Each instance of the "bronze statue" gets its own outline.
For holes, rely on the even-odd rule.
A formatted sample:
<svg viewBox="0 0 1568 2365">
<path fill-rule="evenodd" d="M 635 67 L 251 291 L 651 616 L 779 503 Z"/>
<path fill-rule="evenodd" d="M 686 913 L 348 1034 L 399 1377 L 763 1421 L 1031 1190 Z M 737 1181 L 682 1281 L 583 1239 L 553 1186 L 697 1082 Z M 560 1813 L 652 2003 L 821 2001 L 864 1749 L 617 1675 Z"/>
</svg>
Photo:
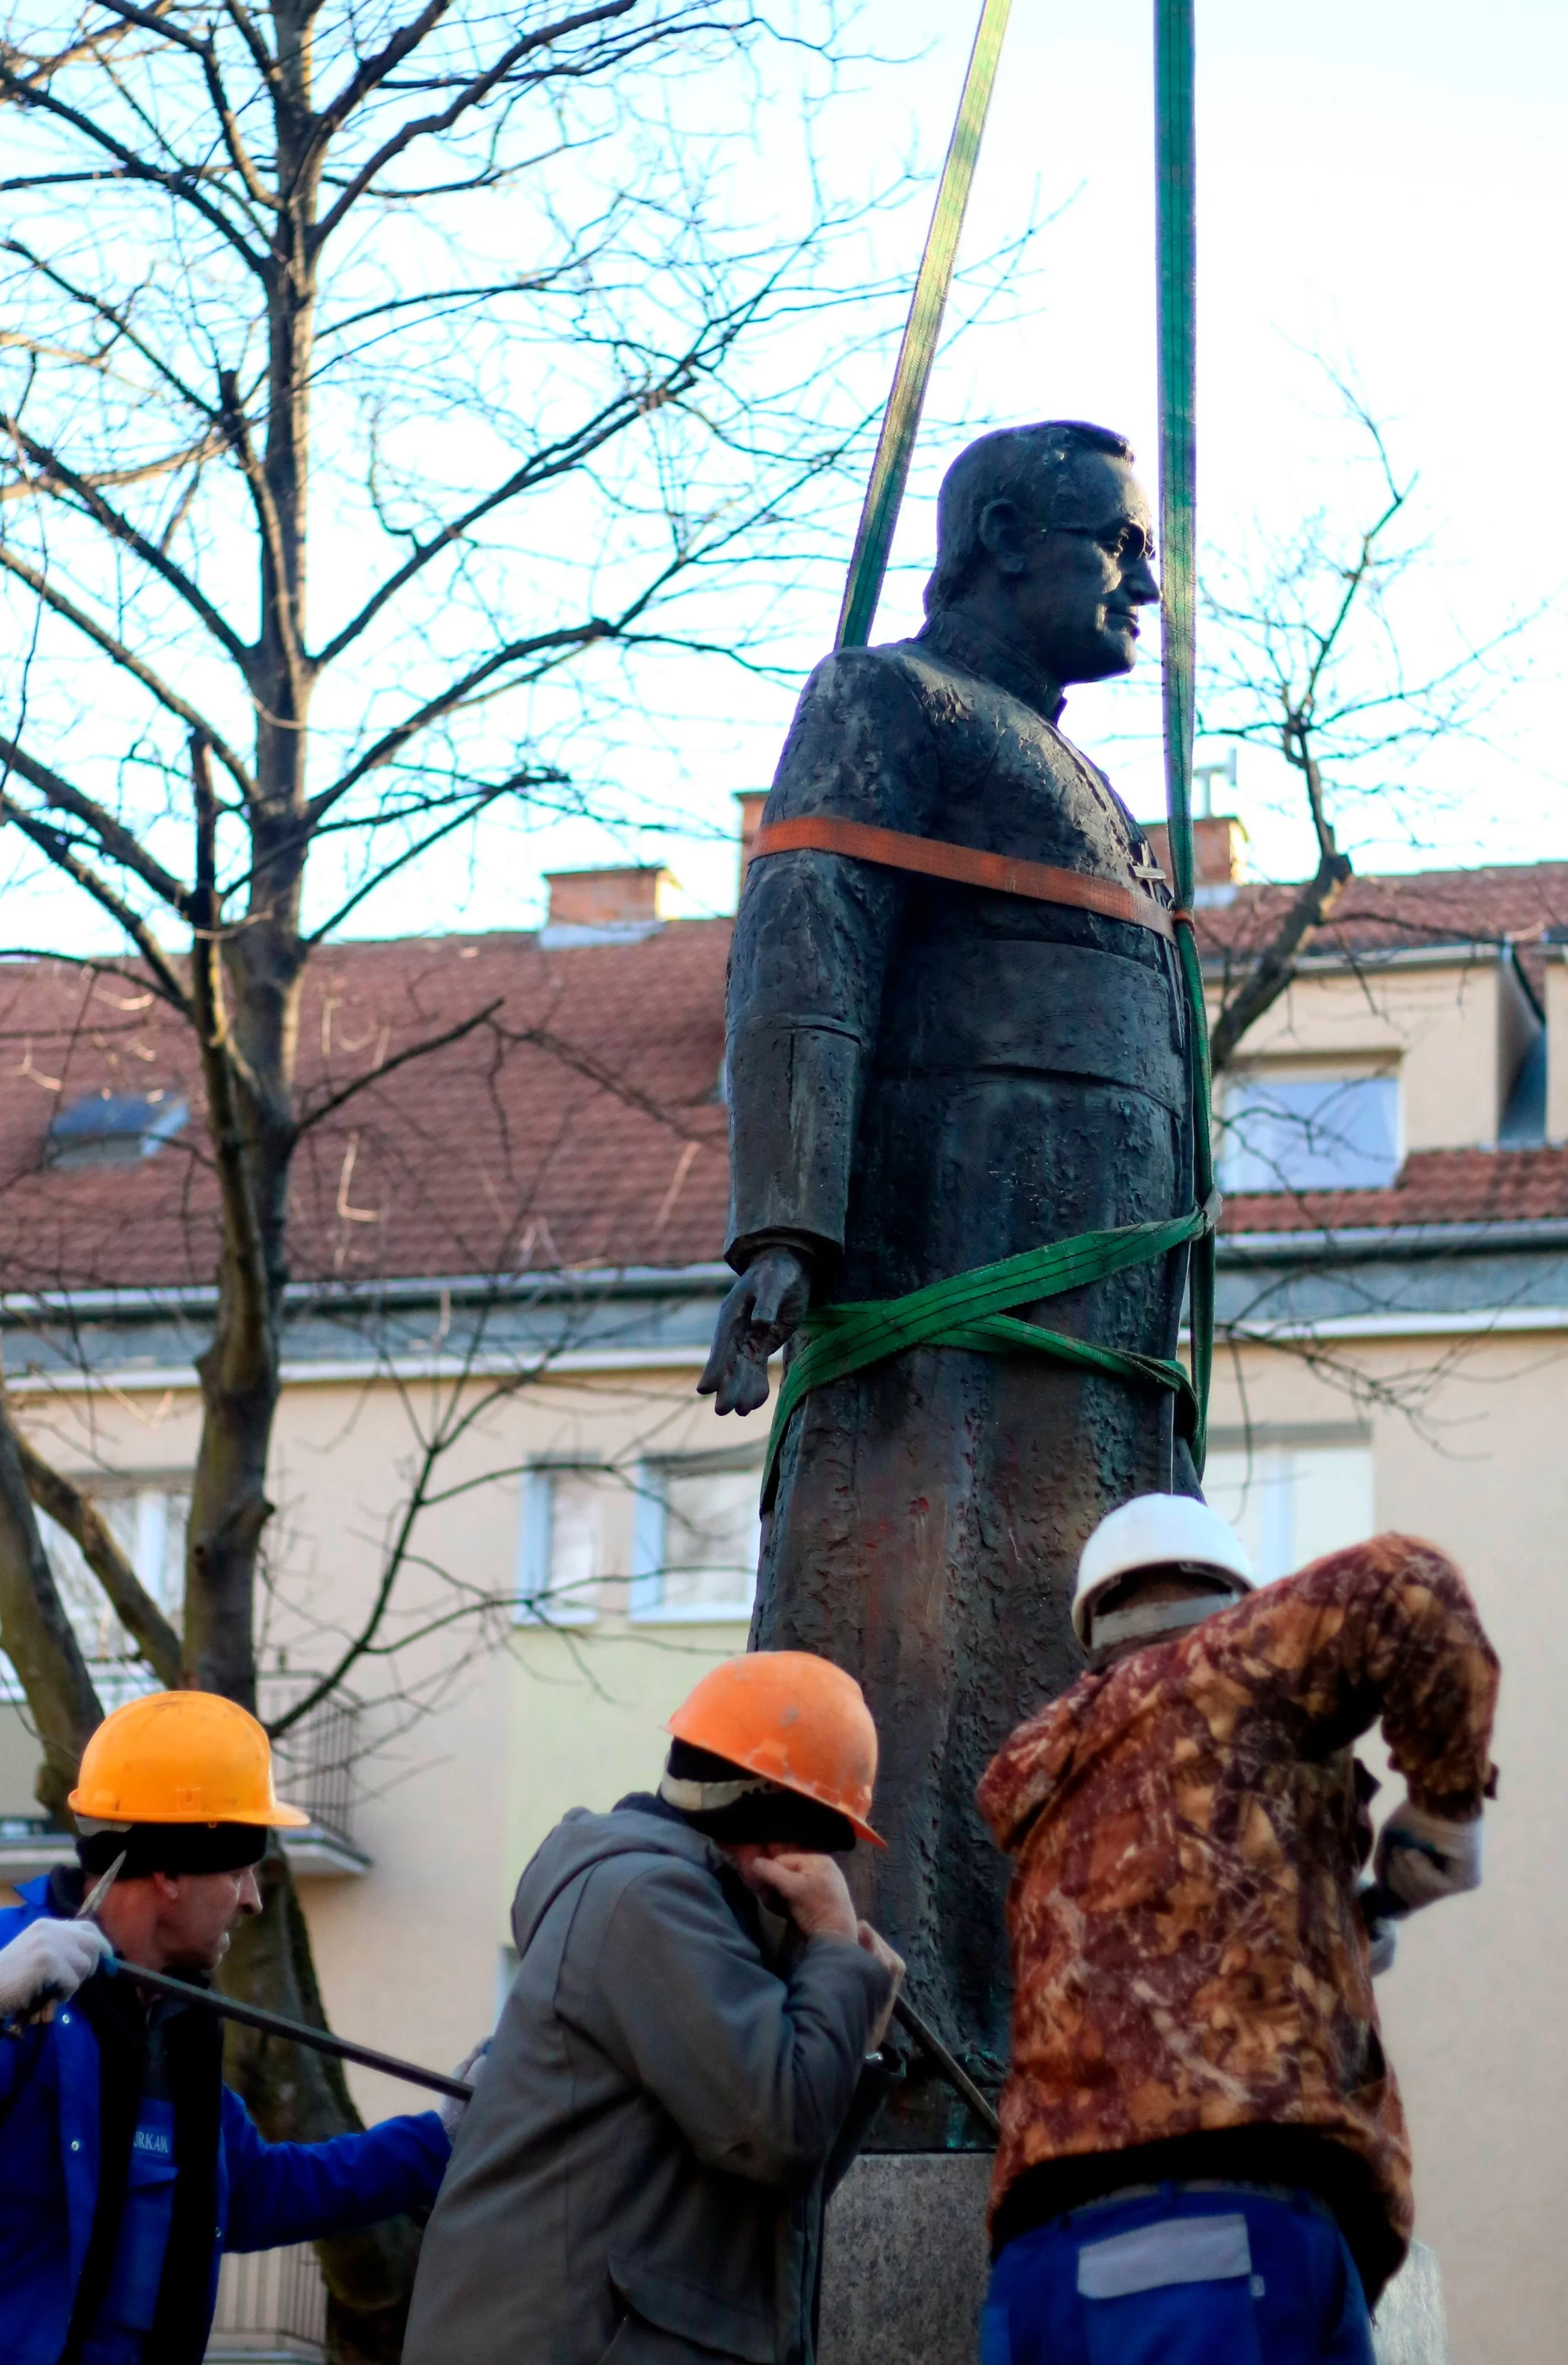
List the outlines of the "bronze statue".
<svg viewBox="0 0 1568 2365">
<path fill-rule="evenodd" d="M 889 1299 L 1073 1235 L 1182 1215 L 1193 1206 L 1185 1019 L 1165 889 L 1149 846 L 1106 779 L 1058 730 L 1065 687 L 1131 670 L 1143 611 L 1158 601 L 1150 512 L 1122 437 L 1079 422 L 1049 422 L 985 435 L 959 454 L 942 485 L 926 624 L 912 641 L 834 654 L 813 672 L 798 705 L 742 895 L 732 958 L 726 1041 L 734 1191 L 727 1258 L 736 1271 L 700 1385 L 725 1413 L 764 1402 L 767 1362 L 812 1308 Z M 812 1389 L 783 1436 L 766 1530 L 753 1645 L 822 1651 L 860 1678 L 882 1735 L 878 1818 L 890 1841 L 862 1906 L 908 1958 L 912 1992 L 984 2084 L 1001 2075 L 1009 2009 L 1001 1911 L 1005 1875 L 973 1802 L 979 1775 L 1010 1732 L 1079 1672 L 1068 1607 L 1078 1547 L 1110 1507 L 1140 1491 L 1197 1488 L 1171 1395 L 1045 1357 L 924 1344 Z M 1175 1350 L 1187 1252 L 1182 1249 L 1017 1313 L 1077 1338 L 1169 1359 Z M 945 2089 L 912 2080 L 879 2140 L 919 2149 L 980 2139 Z M 1043 900 L 972 881 L 997 872 L 953 849 L 1052 867 L 1084 901 Z"/>
</svg>

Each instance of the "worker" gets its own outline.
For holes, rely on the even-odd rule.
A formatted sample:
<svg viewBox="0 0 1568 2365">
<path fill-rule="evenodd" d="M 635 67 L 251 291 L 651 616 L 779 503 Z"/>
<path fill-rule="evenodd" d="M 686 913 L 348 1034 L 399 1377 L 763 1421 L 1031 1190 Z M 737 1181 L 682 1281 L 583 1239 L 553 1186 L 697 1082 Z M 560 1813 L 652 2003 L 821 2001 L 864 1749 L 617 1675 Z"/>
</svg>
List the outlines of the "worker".
<svg viewBox="0 0 1568 2365">
<path fill-rule="evenodd" d="M 1459 1573 L 1434 1546 L 1394 1533 L 1340 1551 L 1258 1591 L 1240 1539 L 1199 1499 L 1155 1494 L 1125 1504 L 1098 1525 L 1083 1549 L 1072 1613 L 1091 1669 L 1008 1740 L 980 1784 L 980 1810 L 1014 1865 L 1008 1915 L 1014 1978 L 1013 2048 L 991 2191 L 992 2273 L 984 2323 L 985 2365 L 1041 2365 L 1069 2357 L 1105 2365 L 1372 2365 L 1369 2308 L 1405 2257 L 1412 2227 L 1411 2157 L 1400 2101 L 1381 2045 L 1359 1880 L 1370 1850 L 1372 1781 L 1350 1747 L 1376 1720 L 1407 1791 L 1377 1836 L 1373 1890 L 1394 1916 L 1478 1887 L 1498 1664 Z"/>
<path fill-rule="evenodd" d="M 903 1965 L 856 1912 L 838 1859 L 860 1841 L 881 1845 L 869 1822 L 878 1737 L 856 1681 L 811 1653 L 753 1653 L 711 1669 L 669 1722 L 671 1743 L 657 1793 L 627 1796 L 608 1814 L 574 1809 L 548 1836 L 523 1873 L 512 1912 L 519 1967 L 422 2248 L 404 2348 L 405 2365 L 812 2365 L 824 2198 L 850 2161 L 891 2076 L 877 2063 Z"/>
<path fill-rule="evenodd" d="M 267 1734 L 252 1716 L 222 1697 L 184 1690 L 139 1698 L 113 1712 L 88 1740 L 70 1803 L 77 1821 L 79 1866 L 29 1882 L 0 1918 L 0 2338 L 6 2365 L 200 2365 L 213 2315 L 220 2256 L 336 2235 L 432 2202 L 444 2169 L 459 2103 L 317 2144 L 268 2144 L 221 2075 L 222 2023 L 213 2012 L 138 1990 L 137 1967 L 207 1985 L 219 1965 L 234 1925 L 261 1910 L 256 1871 L 271 1830 L 304 1827 L 309 1817 L 275 1799 Z M 92 1919 L 77 1919 L 84 1895 L 120 1856 L 125 1860 Z"/>
</svg>

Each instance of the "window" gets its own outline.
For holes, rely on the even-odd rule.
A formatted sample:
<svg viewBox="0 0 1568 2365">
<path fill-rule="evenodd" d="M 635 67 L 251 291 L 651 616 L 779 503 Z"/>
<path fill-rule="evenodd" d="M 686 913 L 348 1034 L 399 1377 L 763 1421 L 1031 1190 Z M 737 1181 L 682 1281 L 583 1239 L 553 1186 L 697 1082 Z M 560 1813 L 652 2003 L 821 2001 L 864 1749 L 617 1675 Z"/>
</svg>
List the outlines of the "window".
<svg viewBox="0 0 1568 2365">
<path fill-rule="evenodd" d="M 610 1575 L 610 1518 L 619 1492 L 612 1472 L 579 1464 L 539 1465 L 524 1474 L 515 1617 L 521 1623 L 573 1624 L 589 1622 L 599 1614 L 602 1581 Z"/>
<path fill-rule="evenodd" d="M 185 1126 L 189 1110 L 185 1096 L 160 1088 L 138 1095 L 115 1095 L 106 1090 L 62 1107 L 50 1124 L 45 1150 L 45 1164 L 59 1169 L 110 1164 L 133 1164 L 154 1154 Z"/>
<path fill-rule="evenodd" d="M 185 1536 L 189 1509 L 189 1489 L 168 1482 L 97 1481 L 85 1482 L 107 1527 L 129 1558 L 141 1584 L 174 1624 L 181 1622 Z M 84 1656 L 97 1665 L 134 1658 L 135 1647 L 109 1608 L 101 1586 L 72 1538 L 47 1515 L 39 1513 L 39 1531 L 55 1580 Z"/>
<path fill-rule="evenodd" d="M 1225 1094 L 1218 1162 L 1221 1188 L 1229 1193 L 1384 1188 L 1393 1182 L 1402 1160 L 1398 1082 L 1393 1074 L 1254 1074 L 1233 1079 Z"/>
<path fill-rule="evenodd" d="M 183 1479 L 103 1478 L 95 1474 L 74 1482 L 88 1491 L 144 1587 L 177 1629 L 182 1620 L 185 1539 L 190 1500 L 188 1485 Z M 157 1685 L 155 1676 L 137 1654 L 135 1644 L 111 1609 L 102 1588 L 71 1536 L 41 1510 L 37 1517 L 46 1555 L 75 1636 L 106 1709 Z M 8 1679 L 2 1688 L 12 1698 L 19 1692 L 5 1661 Z"/>
<path fill-rule="evenodd" d="M 1238 1529 L 1261 1580 L 1268 1582 L 1288 1575 L 1324 1553 L 1372 1536 L 1375 1528 L 1372 1456 L 1365 1442 L 1271 1442 L 1262 1440 L 1210 1451 L 1203 1485 L 1208 1503 Z"/>
<path fill-rule="evenodd" d="M 750 1619 L 760 1542 L 758 1507 L 760 1463 L 754 1452 L 742 1454 L 710 1455 L 644 1464 L 638 1494 L 633 1549 L 632 1615 L 673 1620 Z"/>
</svg>

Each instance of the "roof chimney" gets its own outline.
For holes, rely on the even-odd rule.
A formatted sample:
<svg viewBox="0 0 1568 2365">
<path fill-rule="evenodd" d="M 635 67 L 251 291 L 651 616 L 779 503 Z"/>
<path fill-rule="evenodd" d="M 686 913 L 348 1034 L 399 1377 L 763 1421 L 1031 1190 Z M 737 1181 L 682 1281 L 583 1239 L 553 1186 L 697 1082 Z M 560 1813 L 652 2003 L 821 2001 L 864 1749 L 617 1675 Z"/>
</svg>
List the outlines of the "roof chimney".
<svg viewBox="0 0 1568 2365">
<path fill-rule="evenodd" d="M 660 866 L 640 867 L 630 866 L 544 874 L 550 895 L 546 926 L 599 929 L 648 928 L 657 923 L 656 899 L 659 883 L 666 874 Z"/>
<path fill-rule="evenodd" d="M 1195 900 L 1201 902 L 1228 901 L 1240 875 L 1240 847 L 1247 832 L 1234 816 L 1195 815 L 1193 821 Z M 1168 882 L 1173 883 L 1168 822 L 1140 824 Z"/>
<path fill-rule="evenodd" d="M 740 856 L 739 882 L 744 884 L 756 835 L 759 829 L 768 790 L 737 791 L 734 799 L 740 808 Z"/>
</svg>

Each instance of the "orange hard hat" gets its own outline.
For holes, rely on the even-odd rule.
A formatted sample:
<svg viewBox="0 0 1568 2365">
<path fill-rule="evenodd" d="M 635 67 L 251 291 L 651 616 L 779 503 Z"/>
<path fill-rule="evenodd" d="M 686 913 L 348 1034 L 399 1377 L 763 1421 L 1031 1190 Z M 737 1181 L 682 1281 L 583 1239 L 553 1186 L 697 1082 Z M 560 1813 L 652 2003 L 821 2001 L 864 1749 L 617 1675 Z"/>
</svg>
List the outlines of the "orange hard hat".
<svg viewBox="0 0 1568 2365">
<path fill-rule="evenodd" d="M 879 1847 L 887 1844 L 868 1822 L 879 1754 L 875 1724 L 858 1683 L 833 1663 L 812 1653 L 760 1650 L 723 1662 L 704 1676 L 665 1727 L 676 1739 L 711 1753 L 845 1816 L 860 1837 Z"/>
<path fill-rule="evenodd" d="M 195 1689 L 142 1696 L 114 1710 L 94 1732 L 84 1749 L 70 1806 L 78 1816 L 107 1823 L 208 1824 L 220 1822 L 284 1829 L 304 1828 L 310 1816 L 278 1801 L 274 1789 L 271 1745 L 263 1727 L 235 1701 Z"/>
</svg>

